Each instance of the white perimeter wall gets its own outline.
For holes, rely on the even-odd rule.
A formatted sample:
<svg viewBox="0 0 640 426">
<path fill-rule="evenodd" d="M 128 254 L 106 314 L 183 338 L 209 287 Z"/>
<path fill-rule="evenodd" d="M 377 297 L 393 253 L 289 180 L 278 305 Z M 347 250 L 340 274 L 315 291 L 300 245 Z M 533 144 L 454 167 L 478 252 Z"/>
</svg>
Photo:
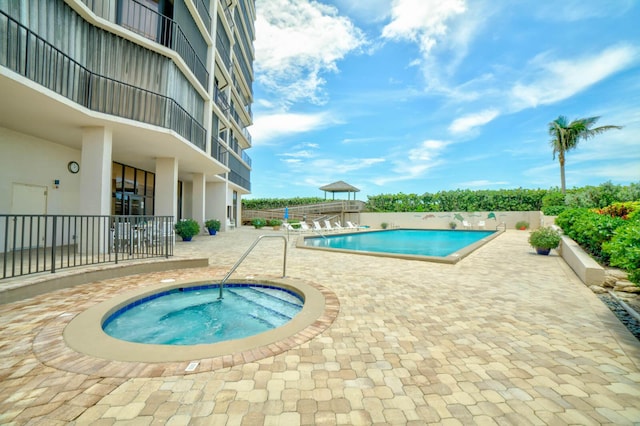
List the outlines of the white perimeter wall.
<svg viewBox="0 0 640 426">
<path fill-rule="evenodd" d="M 14 211 L 12 206 L 13 192 L 16 184 L 46 187 L 46 214 L 79 214 L 80 173 L 76 174 L 70 173 L 67 168 L 69 161 L 81 162 L 81 154 L 79 150 L 75 150 L 52 142 L 16 132 L 0 127 L 0 213 L 5 214 L 13 213 L 20 214 L 25 212 Z M 55 189 L 54 182 L 55 178 L 60 181 L 59 187 Z"/>
<path fill-rule="evenodd" d="M 457 229 L 463 229 L 462 222 L 459 218 L 460 217 L 469 222 L 476 230 L 478 221 L 485 220 L 485 229 L 490 230 L 495 230 L 497 226 L 506 223 L 507 229 L 515 229 L 516 222 L 521 221 L 528 221 L 531 229 L 535 229 L 542 225 L 553 225 L 552 218 L 542 216 L 541 212 L 537 211 L 513 212 L 496 212 L 431 212 L 409 213 L 360 213 L 360 225 L 364 225 L 379 229 L 384 221 L 391 227 L 409 228 L 418 229 L 449 229 L 449 223 L 453 221 L 457 223 Z M 494 215 L 495 219 L 489 218 L 490 214 Z"/>
</svg>

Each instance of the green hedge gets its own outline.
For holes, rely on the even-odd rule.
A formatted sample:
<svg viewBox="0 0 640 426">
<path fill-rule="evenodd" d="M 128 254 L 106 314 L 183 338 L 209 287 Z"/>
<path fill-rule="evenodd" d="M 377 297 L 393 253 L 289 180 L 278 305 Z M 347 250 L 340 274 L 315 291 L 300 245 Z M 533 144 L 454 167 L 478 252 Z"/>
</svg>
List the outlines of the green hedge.
<svg viewBox="0 0 640 426">
<path fill-rule="evenodd" d="M 249 199 L 242 199 L 242 203 L 243 209 L 254 210 L 273 209 L 304 205 L 321 203 L 327 201 L 318 197 L 309 197 L 303 198 L 297 197 L 295 198 L 285 198 L 281 199 L 273 198 Z"/>
<path fill-rule="evenodd" d="M 434 194 L 426 193 L 422 195 L 401 193 L 397 194 L 385 194 L 368 197 L 367 210 L 375 212 L 429 212 L 462 211 L 470 212 L 475 211 L 539 211 L 542 206 L 542 198 L 547 194 L 547 190 L 538 189 L 534 190 L 521 188 L 509 190 L 480 190 L 476 191 L 466 190 L 441 191 Z"/>
<path fill-rule="evenodd" d="M 577 242 L 583 248 L 602 263 L 619 267 L 628 272 L 630 281 L 640 285 L 640 202 L 629 202 L 627 203 L 614 203 L 601 209 L 592 209 L 580 208 L 566 210 L 556 218 L 556 224 L 562 228 L 565 234 Z"/>
</svg>

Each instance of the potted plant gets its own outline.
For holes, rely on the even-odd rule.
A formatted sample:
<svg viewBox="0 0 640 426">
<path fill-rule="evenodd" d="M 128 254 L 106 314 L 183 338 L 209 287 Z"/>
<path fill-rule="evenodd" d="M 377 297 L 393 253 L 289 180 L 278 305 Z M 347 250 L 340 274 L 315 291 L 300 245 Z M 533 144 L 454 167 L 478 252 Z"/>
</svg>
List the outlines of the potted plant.
<svg viewBox="0 0 640 426">
<path fill-rule="evenodd" d="M 381 226 L 381 229 L 387 229 L 388 227 L 388 223 L 384 222 L 382 222 L 380 226 Z"/>
<path fill-rule="evenodd" d="M 278 219 L 271 219 L 267 221 L 267 226 L 272 226 L 274 230 L 279 230 L 282 224 L 282 221 Z"/>
<path fill-rule="evenodd" d="M 220 230 L 221 222 L 218 220 L 214 219 L 210 219 L 205 222 L 205 226 L 207 229 L 210 235 L 216 235 L 216 232 Z"/>
<path fill-rule="evenodd" d="M 200 226 L 196 220 L 192 219 L 182 219 L 177 222 L 174 226 L 176 234 L 182 237 L 182 241 L 191 241 L 192 237 L 196 235 L 200 232 Z"/>
<path fill-rule="evenodd" d="M 457 226 L 457 223 L 453 221 L 449 222 L 449 225 L 450 229 L 455 230 Z"/>
<path fill-rule="evenodd" d="M 548 255 L 551 249 L 555 249 L 559 246 L 561 239 L 560 235 L 557 231 L 550 227 L 541 227 L 536 230 L 532 231 L 529 237 L 529 242 L 531 246 L 535 248 L 537 253 L 543 255 Z"/>
<path fill-rule="evenodd" d="M 525 230 L 529 228 L 529 222 L 525 221 L 519 221 L 515 223 L 515 228 L 519 230 Z"/>
<path fill-rule="evenodd" d="M 265 219 L 259 218 L 254 218 L 251 222 L 255 229 L 259 229 L 265 226 L 266 224 L 266 223 Z"/>
</svg>

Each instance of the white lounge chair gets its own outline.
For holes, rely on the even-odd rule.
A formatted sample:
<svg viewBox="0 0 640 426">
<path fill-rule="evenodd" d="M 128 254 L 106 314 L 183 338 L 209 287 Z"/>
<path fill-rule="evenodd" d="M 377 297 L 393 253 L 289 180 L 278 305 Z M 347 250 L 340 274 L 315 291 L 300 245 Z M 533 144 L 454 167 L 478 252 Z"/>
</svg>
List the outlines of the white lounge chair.
<svg viewBox="0 0 640 426">
<path fill-rule="evenodd" d="M 338 230 L 339 231 L 345 230 L 347 228 L 342 227 L 339 221 L 334 223 L 334 229 Z"/>
<path fill-rule="evenodd" d="M 332 227 L 330 221 L 328 220 L 324 220 L 325 227 L 323 228 L 328 231 L 332 231 L 336 229 Z"/>
<path fill-rule="evenodd" d="M 302 231 L 302 229 L 297 229 L 293 227 L 290 223 L 286 222 L 285 222 L 282 224 L 285 230 L 289 232 L 295 232 L 297 233 Z"/>
<path fill-rule="evenodd" d="M 311 231 L 311 229 L 306 222 L 300 222 L 300 229 L 304 232 Z"/>
<path fill-rule="evenodd" d="M 478 221 L 477 225 L 478 229 L 485 229 L 485 221 L 483 220 L 479 221 Z"/>
<path fill-rule="evenodd" d="M 462 223 L 465 229 L 471 229 L 472 227 L 470 223 L 468 221 L 464 220 L 463 221 Z"/>
<path fill-rule="evenodd" d="M 356 229 L 358 230 L 366 228 L 366 227 L 356 225 L 349 221 L 346 221 L 347 228 L 352 229 Z"/>
<path fill-rule="evenodd" d="M 311 228 L 315 231 L 322 231 L 323 229 L 318 221 L 312 221 L 313 225 L 313 228 Z"/>
</svg>

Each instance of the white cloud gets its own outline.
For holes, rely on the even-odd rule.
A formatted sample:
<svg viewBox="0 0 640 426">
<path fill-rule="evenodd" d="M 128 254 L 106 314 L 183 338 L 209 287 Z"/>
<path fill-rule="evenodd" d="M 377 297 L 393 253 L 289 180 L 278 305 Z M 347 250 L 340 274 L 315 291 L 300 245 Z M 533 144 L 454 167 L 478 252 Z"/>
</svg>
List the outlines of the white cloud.
<svg viewBox="0 0 640 426">
<path fill-rule="evenodd" d="M 626 68 L 637 61 L 638 49 L 629 45 L 611 47 L 597 54 L 573 59 L 550 60 L 549 55 L 545 54 L 538 55 L 532 62 L 533 70 L 529 72 L 528 82 L 519 82 L 514 84 L 510 92 L 511 102 L 516 111 L 526 108 L 550 104 L 566 99 L 582 91 L 616 73 Z"/>
<path fill-rule="evenodd" d="M 449 131 L 454 134 L 466 133 L 479 126 L 485 125 L 495 119 L 499 114 L 498 110 L 494 109 L 488 109 L 480 112 L 463 116 L 454 120 L 449 127 Z"/>
<path fill-rule="evenodd" d="M 257 0 L 256 39 L 255 43 L 256 57 L 255 65 L 256 77 L 261 85 L 279 96 L 285 104 L 304 99 L 317 103 L 323 103 L 322 87 L 325 82 L 321 75 L 325 72 L 337 72 L 337 61 L 365 44 L 365 36 L 348 18 L 338 15 L 335 7 L 308 0 Z"/>
<path fill-rule="evenodd" d="M 268 143 L 279 137 L 293 134 L 306 132 L 317 129 L 329 123 L 333 125 L 333 120 L 325 113 L 311 114 L 289 113 L 274 113 L 266 114 L 256 115 L 254 123 L 250 129 L 253 138 L 254 146 Z"/>
<path fill-rule="evenodd" d="M 423 54 L 428 54 L 438 41 L 444 37 L 447 32 L 447 21 L 456 16 L 466 12 L 465 0 L 394 0 L 391 12 L 391 22 L 385 26 L 382 32 L 382 37 L 394 40 L 406 40 L 417 42 Z"/>
<path fill-rule="evenodd" d="M 394 166 L 392 175 L 378 177 L 372 180 L 377 185 L 382 186 L 389 183 L 414 179 L 421 177 L 429 170 L 443 163 L 440 157 L 445 148 L 450 144 L 449 142 L 434 140 L 425 140 L 416 147 L 409 150 L 406 156 L 402 155 L 393 161 Z"/>
</svg>

